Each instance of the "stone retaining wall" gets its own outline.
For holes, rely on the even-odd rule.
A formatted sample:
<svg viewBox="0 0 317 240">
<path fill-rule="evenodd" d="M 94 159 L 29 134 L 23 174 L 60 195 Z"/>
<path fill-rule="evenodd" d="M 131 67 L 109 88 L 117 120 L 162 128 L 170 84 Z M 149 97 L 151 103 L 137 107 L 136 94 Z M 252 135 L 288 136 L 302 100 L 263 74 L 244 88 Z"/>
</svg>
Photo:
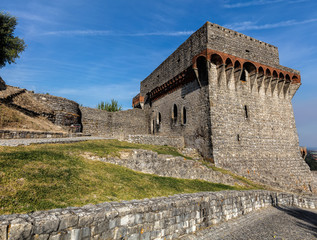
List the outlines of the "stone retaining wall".
<svg viewBox="0 0 317 240">
<path fill-rule="evenodd" d="M 216 183 L 228 184 L 233 186 L 241 183 L 232 177 L 217 171 L 215 171 L 203 165 L 201 162 L 193 160 L 187 160 L 182 157 L 174 157 L 167 155 L 163 155 L 149 150 L 133 149 L 135 150 L 120 152 L 120 158 L 101 158 L 94 156 L 89 158 L 93 160 L 98 160 L 109 163 L 115 164 L 126 167 L 133 170 L 151 174 L 154 174 L 165 177 L 172 177 L 186 179 L 198 179 Z"/>
<path fill-rule="evenodd" d="M 289 194 L 264 191 L 239 191 L 205 192 L 193 194 L 186 194 L 150 199 L 116 202 L 110 202 L 94 205 L 89 205 L 78 208 L 75 207 L 30 213 L 31 214 L 6 215 L 0 216 L 0 239 L 46 239 L 53 240 L 61 239 L 65 240 L 94 239 L 174 239 L 186 234 L 194 232 L 198 230 L 245 214 L 261 208 L 278 205 L 296 206 L 314 209 L 317 207 L 317 198 L 300 196 Z"/>
<path fill-rule="evenodd" d="M 0 139 L 11 139 L 30 138 L 57 138 L 68 137 L 68 134 L 55 132 L 42 132 L 24 131 L 18 131 L 4 130 L 0 130 Z"/>
<path fill-rule="evenodd" d="M 183 137 L 171 137 L 167 136 L 149 135 L 129 135 L 126 140 L 129 142 L 142 144 L 161 145 L 172 146 L 178 148 L 184 148 L 185 146 Z"/>
</svg>

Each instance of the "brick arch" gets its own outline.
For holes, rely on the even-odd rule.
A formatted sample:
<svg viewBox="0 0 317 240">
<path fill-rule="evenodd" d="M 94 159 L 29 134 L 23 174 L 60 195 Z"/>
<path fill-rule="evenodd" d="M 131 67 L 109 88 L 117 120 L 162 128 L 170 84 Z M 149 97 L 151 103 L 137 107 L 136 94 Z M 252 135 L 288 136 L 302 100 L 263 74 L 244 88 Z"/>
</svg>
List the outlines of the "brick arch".
<svg viewBox="0 0 317 240">
<path fill-rule="evenodd" d="M 260 66 L 257 70 L 258 74 L 260 74 L 262 77 L 264 74 L 264 70 L 262 66 Z"/>
<path fill-rule="evenodd" d="M 243 65 L 243 69 L 244 69 L 251 74 L 252 72 L 252 74 L 257 72 L 257 68 L 253 63 L 249 62 L 245 62 Z"/>
<path fill-rule="evenodd" d="M 226 69 L 227 68 L 233 67 L 233 60 L 232 62 L 231 58 L 227 58 L 225 62 Z"/>
<path fill-rule="evenodd" d="M 223 58 L 218 54 L 214 53 L 216 54 L 212 54 L 210 57 L 210 59 L 211 63 L 212 63 L 218 66 L 218 65 L 222 65 L 224 62 Z"/>
<path fill-rule="evenodd" d="M 271 76 L 272 74 L 271 70 L 268 68 L 266 68 L 265 73 L 266 76 Z"/>
<path fill-rule="evenodd" d="M 280 73 L 282 73 L 285 77 L 287 73 L 288 74 L 293 83 L 301 83 L 301 79 L 299 74 L 294 73 L 279 69 L 279 68 L 268 66 L 264 64 L 259 63 L 244 59 L 236 56 L 221 52 L 211 49 L 206 49 L 197 55 L 193 57 L 192 62 L 193 63 L 192 67 L 197 70 L 197 61 L 196 61 L 198 57 L 202 56 L 206 57 L 207 60 L 211 60 L 212 56 L 214 55 L 218 55 L 222 60 L 222 64 L 226 63 L 226 62 L 229 58 L 232 63 L 233 63 L 234 68 L 242 68 L 243 65 L 247 62 L 252 63 L 256 68 L 258 73 L 260 71 L 260 67 L 263 69 L 266 76 L 273 76 L 277 78 L 279 77 Z M 216 62 L 219 63 L 220 61 Z"/>
<path fill-rule="evenodd" d="M 284 79 L 284 75 L 281 71 L 279 74 L 279 78 L 282 79 Z"/>
<path fill-rule="evenodd" d="M 239 69 L 243 68 L 242 67 L 242 63 L 241 65 L 240 61 L 236 60 L 234 66 L 234 68 Z"/>
</svg>

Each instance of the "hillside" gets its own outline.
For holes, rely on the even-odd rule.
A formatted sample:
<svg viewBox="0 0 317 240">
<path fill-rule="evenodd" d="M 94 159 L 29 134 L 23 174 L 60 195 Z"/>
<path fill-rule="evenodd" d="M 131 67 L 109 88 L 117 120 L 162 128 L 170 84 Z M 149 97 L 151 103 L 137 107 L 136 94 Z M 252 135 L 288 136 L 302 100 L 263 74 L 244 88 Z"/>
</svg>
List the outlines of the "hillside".
<svg viewBox="0 0 317 240">
<path fill-rule="evenodd" d="M 41 210 L 73 206 L 82 206 L 90 203 L 94 204 L 109 201 L 114 201 L 138 199 L 166 196 L 182 193 L 191 193 L 205 191 L 256 189 L 257 185 L 245 184 L 234 186 L 198 180 L 193 180 L 165 177 L 133 171 L 127 168 L 101 161 L 88 159 L 83 156 L 88 154 L 103 157 L 118 157 L 121 151 L 139 148 L 148 149 L 163 154 L 185 157 L 174 148 L 166 146 L 156 146 L 135 144 L 113 140 L 102 140 L 65 144 L 45 144 L 20 147 L 0 147 L 0 214 L 20 213 Z"/>
<path fill-rule="evenodd" d="M 47 131 L 60 132 L 64 132 L 62 128 L 56 125 L 55 125 L 46 118 L 41 116 L 35 117 L 31 117 L 20 111 L 15 109 L 16 108 L 9 107 L 2 103 L 0 103 L 0 129 L 3 130 L 17 130 L 40 131 Z"/>
</svg>

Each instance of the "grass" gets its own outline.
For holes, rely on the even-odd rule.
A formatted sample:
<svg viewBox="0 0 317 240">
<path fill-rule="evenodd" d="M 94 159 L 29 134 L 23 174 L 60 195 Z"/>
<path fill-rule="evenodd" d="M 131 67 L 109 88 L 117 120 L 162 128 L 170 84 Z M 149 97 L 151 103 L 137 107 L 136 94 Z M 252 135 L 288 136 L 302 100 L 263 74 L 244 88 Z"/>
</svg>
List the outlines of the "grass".
<svg viewBox="0 0 317 240">
<path fill-rule="evenodd" d="M 227 175 L 229 175 L 240 182 L 244 184 L 249 189 L 268 189 L 268 187 L 260 184 L 255 183 L 252 181 L 246 178 L 233 173 L 231 171 L 224 169 L 216 167 L 208 162 L 204 161 L 203 160 L 202 164 L 209 168 L 210 168 L 214 171 L 217 171 Z"/>
<path fill-rule="evenodd" d="M 116 155 L 120 151 L 124 149 L 140 148 L 152 150 L 161 153 L 182 156 L 175 148 L 164 146 L 155 146 L 134 144 L 112 140 L 104 140 L 65 144 L 53 144 L 12 147 L 0 147 L 0 214 L 22 213 L 71 206 L 81 206 L 90 203 L 94 204 L 107 201 L 129 200 L 171 195 L 181 193 L 190 193 L 204 191 L 238 190 L 242 188 L 196 180 L 189 180 L 164 177 L 136 172 L 120 166 L 85 159 L 79 155 L 84 152 L 90 152 L 100 156 Z"/>
</svg>

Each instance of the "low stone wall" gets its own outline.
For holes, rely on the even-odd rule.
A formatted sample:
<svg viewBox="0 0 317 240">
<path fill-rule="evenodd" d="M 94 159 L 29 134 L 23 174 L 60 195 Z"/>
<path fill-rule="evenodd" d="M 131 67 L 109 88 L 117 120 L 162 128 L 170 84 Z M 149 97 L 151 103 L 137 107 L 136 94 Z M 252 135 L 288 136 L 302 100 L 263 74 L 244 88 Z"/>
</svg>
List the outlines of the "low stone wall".
<svg viewBox="0 0 317 240">
<path fill-rule="evenodd" d="M 149 135 L 129 135 L 127 139 L 125 139 L 129 142 L 137 143 L 142 144 L 160 145 L 164 145 L 171 146 L 178 148 L 184 148 L 185 145 L 183 137 L 171 137 L 167 136 Z"/>
<path fill-rule="evenodd" d="M 100 158 L 95 156 L 87 157 L 93 160 L 98 160 L 109 163 L 120 165 L 136 171 L 140 171 L 145 173 L 154 174 L 165 177 L 172 177 L 186 179 L 198 179 L 216 183 L 221 183 L 231 185 L 233 186 L 241 183 L 230 176 L 217 171 L 213 171 L 213 170 L 203 165 L 201 162 L 192 160 L 187 160 L 182 157 L 174 157 L 166 155 L 159 154 L 155 152 L 147 150 L 135 149 L 135 150 L 120 152 L 120 158 Z"/>
<path fill-rule="evenodd" d="M 0 130 L 0 139 L 12 139 L 31 138 L 57 138 L 68 137 L 68 134 L 55 132 L 43 132 L 25 131 L 18 131 L 4 130 Z"/>
<path fill-rule="evenodd" d="M 146 118 L 145 113 L 142 109 L 134 109 L 123 111 L 113 112 L 109 112 L 102 110 L 84 107 L 80 107 L 81 113 L 81 120 L 83 127 L 83 134 L 89 134 L 97 136 L 101 136 L 112 137 L 116 138 L 123 139 L 127 136 L 133 134 L 146 134 L 148 130 Z"/>
<path fill-rule="evenodd" d="M 192 194 L 185 194 L 159 198 L 118 202 L 112 202 L 93 205 L 89 205 L 79 208 L 74 208 L 58 209 L 27 214 L 9 215 L 0 216 L 0 239 L 47 239 L 51 240 L 60 239 L 66 240 L 93 239 L 155 239 L 159 238 L 170 239 L 175 239 L 185 234 L 191 233 L 203 228 L 237 217 L 261 208 L 278 205 L 295 206 L 316 209 L 317 205 L 317 198 L 300 196 L 259 190 L 260 191 L 237 191 L 207 192 Z"/>
</svg>

